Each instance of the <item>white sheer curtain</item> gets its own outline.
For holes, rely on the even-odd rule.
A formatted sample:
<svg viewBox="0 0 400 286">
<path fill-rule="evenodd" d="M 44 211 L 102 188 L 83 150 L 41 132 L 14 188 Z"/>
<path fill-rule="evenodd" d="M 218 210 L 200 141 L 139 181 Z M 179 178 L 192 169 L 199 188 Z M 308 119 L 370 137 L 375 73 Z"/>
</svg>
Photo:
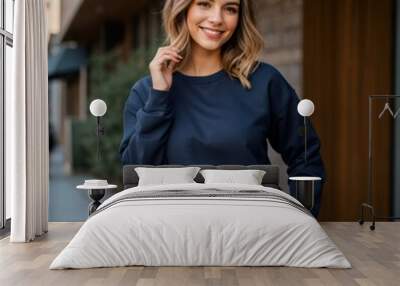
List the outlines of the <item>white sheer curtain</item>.
<svg viewBox="0 0 400 286">
<path fill-rule="evenodd" d="M 49 183 L 48 122 L 47 40 L 47 25 L 44 0 L 19 0 L 15 2 L 14 35 L 14 47 L 13 93 L 6 100 L 6 187 L 11 189 L 11 231 L 10 242 L 27 242 L 48 231 L 48 187 Z"/>
</svg>

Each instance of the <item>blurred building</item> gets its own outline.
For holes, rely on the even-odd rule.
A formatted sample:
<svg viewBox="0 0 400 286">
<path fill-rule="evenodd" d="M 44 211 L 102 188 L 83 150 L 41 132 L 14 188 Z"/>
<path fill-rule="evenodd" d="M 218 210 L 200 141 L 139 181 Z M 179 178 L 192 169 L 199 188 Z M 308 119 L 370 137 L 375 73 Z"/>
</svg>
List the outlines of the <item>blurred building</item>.
<svg viewBox="0 0 400 286">
<path fill-rule="evenodd" d="M 61 13 L 61 9 L 60 4 L 61 6 L 61 0 L 46 0 L 46 11 L 48 19 L 47 26 L 48 24 L 48 40 L 50 40 L 50 36 L 59 34 L 61 26 L 60 21 Z"/>
<path fill-rule="evenodd" d="M 348 0 L 255 0 L 257 24 L 265 40 L 266 45 L 261 59 L 272 64 L 280 70 L 300 96 L 313 100 L 317 108 L 312 120 L 322 140 L 322 155 L 326 164 L 328 178 L 323 199 L 322 219 L 355 219 L 359 211 L 358 205 L 367 198 L 368 122 L 368 94 L 389 94 L 394 92 L 395 24 L 398 13 L 394 13 L 396 7 L 394 0 L 370 1 Z M 136 49 L 149 47 L 156 41 L 162 40 L 161 11 L 164 1 L 126 0 L 49 0 L 49 8 L 59 11 L 52 14 L 55 24 L 51 25 L 49 74 L 50 84 L 51 118 L 66 155 L 65 169 L 71 172 L 70 139 L 70 118 L 85 119 L 87 113 L 88 75 L 86 64 L 87 58 L 94 52 L 118 51 L 123 62 Z M 397 169 L 393 170 L 393 150 L 387 147 L 391 145 L 395 136 L 393 124 L 386 120 L 384 126 L 379 128 L 377 154 L 381 160 L 376 167 L 379 171 L 376 178 L 379 182 L 380 196 L 373 199 L 383 214 L 388 215 L 393 208 L 390 198 L 395 195 L 393 179 Z M 272 151 L 271 159 L 275 163 L 283 166 L 280 156 Z M 285 168 L 282 168 L 282 184 L 286 182 Z"/>
<path fill-rule="evenodd" d="M 161 20 L 160 15 L 161 1 L 115 1 L 49 0 L 48 5 L 50 24 L 49 62 L 50 118 L 64 153 L 64 166 L 66 173 L 72 173 L 71 134 L 71 118 L 86 120 L 88 105 L 87 101 L 88 87 L 88 79 L 87 60 L 91 53 L 98 52 L 118 51 L 122 61 L 128 59 L 132 51 L 141 48 L 146 48 L 150 46 L 153 40 L 161 39 Z"/>
</svg>

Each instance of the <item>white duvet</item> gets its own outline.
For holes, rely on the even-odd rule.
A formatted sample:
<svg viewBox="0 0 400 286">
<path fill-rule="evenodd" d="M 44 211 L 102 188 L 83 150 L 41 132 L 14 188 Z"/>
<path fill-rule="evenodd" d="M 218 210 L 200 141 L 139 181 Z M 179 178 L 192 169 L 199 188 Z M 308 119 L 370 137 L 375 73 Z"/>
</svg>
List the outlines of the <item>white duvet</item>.
<svg viewBox="0 0 400 286">
<path fill-rule="evenodd" d="M 259 190 L 283 196 L 287 199 L 298 203 L 294 198 L 276 189 L 252 185 L 226 184 L 192 184 L 145 186 L 128 189 L 109 198 L 98 208 L 103 210 L 88 219 L 71 241 L 50 265 L 50 269 L 103 267 L 135 265 L 156 266 L 246 266 L 279 266 L 351 268 L 348 261 L 312 216 L 288 204 L 254 198 L 215 198 L 211 197 L 157 198 L 127 201 L 123 201 L 113 204 L 117 199 L 132 192 L 175 190 L 203 190 L 207 188 L 230 191 L 237 190 Z"/>
</svg>

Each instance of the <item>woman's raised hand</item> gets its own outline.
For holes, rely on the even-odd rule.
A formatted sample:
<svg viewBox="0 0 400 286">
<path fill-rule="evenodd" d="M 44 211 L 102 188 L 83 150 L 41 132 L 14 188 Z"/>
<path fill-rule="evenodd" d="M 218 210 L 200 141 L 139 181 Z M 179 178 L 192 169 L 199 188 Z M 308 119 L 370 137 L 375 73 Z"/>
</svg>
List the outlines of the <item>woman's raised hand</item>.
<svg viewBox="0 0 400 286">
<path fill-rule="evenodd" d="M 172 75 L 175 67 L 183 58 L 178 54 L 179 50 L 175 47 L 171 46 L 167 46 L 165 47 L 160 47 L 157 52 L 152 61 L 150 62 L 149 67 L 152 81 L 153 89 L 165 91 L 169 90 L 172 84 Z"/>
</svg>

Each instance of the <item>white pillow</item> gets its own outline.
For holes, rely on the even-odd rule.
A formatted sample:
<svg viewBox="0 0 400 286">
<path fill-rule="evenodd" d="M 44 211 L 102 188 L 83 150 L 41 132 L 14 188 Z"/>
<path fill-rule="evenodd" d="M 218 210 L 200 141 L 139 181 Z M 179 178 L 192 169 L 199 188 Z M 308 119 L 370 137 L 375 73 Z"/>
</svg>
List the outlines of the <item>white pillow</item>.
<svg viewBox="0 0 400 286">
<path fill-rule="evenodd" d="M 201 168 L 197 167 L 187 167 L 165 168 L 160 168 L 136 167 L 135 170 L 139 177 L 138 186 L 153 185 L 174 184 L 195 183 L 194 179 Z"/>
<path fill-rule="evenodd" d="M 261 185 L 263 177 L 266 172 L 262 170 L 228 170 L 208 169 L 199 171 L 205 179 L 205 183 L 229 183 L 244 184 L 257 185 Z"/>
</svg>

